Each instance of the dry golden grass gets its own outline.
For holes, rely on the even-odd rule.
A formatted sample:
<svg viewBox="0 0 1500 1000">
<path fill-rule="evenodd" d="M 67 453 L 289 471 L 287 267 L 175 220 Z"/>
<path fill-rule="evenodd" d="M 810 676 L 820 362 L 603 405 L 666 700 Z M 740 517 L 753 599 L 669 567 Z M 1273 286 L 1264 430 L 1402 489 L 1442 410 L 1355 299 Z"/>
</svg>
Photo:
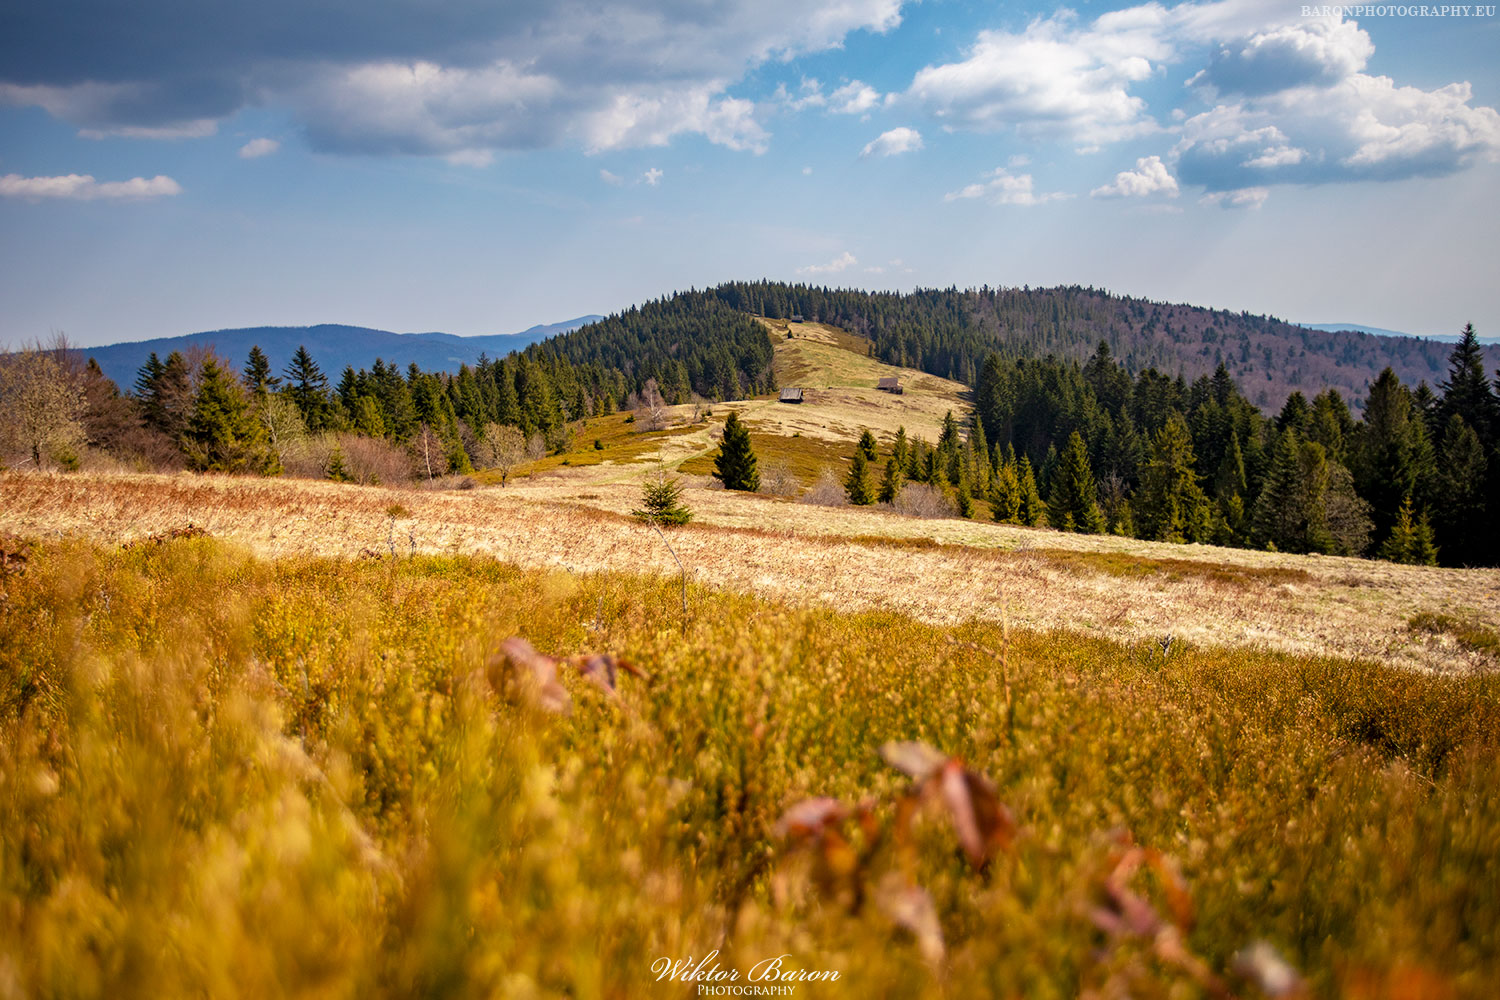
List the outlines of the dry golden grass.
<svg viewBox="0 0 1500 1000">
<path fill-rule="evenodd" d="M 1500 571 L 1420 568 L 1376 562 L 1173 545 L 952 520 L 917 520 L 868 509 L 831 509 L 692 486 L 684 497 L 698 519 L 670 537 L 695 583 L 842 610 L 890 609 L 937 625 L 987 620 L 1040 629 L 1063 629 L 1131 642 L 1174 636 L 1178 642 L 1373 659 L 1415 668 L 1457 671 L 1495 666 L 1490 654 L 1407 626 L 1419 613 L 1455 615 L 1486 629 L 1500 628 Z M 590 572 L 613 568 L 675 576 L 675 566 L 654 533 L 625 516 L 640 498 L 637 486 L 546 477 L 512 488 L 430 493 L 290 480 L 103 474 L 60 476 L 0 474 L 0 530 L 33 537 L 81 536 L 117 544 L 193 523 L 266 556 L 380 554 L 393 543 L 405 551 L 487 554 L 514 564 Z M 393 503 L 410 512 L 390 518 Z"/>
</svg>

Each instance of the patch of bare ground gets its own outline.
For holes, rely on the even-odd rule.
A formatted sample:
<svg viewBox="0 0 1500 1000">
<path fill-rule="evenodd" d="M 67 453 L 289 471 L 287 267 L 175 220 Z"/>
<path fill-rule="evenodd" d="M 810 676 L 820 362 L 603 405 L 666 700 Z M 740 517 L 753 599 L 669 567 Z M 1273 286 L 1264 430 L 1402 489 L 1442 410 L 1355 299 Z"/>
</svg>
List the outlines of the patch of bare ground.
<svg viewBox="0 0 1500 1000">
<path fill-rule="evenodd" d="M 685 495 L 698 520 L 672 533 L 671 540 L 695 583 L 848 610 L 885 609 L 942 625 L 982 619 L 1035 629 L 1066 629 L 1130 641 L 1163 640 L 1364 658 L 1435 671 L 1465 671 L 1500 666 L 1486 647 L 1438 640 L 1408 625 L 1416 615 L 1459 616 L 1479 629 L 1500 629 L 1500 571 L 1418 568 L 1378 562 L 1163 544 L 953 520 L 918 520 L 872 509 L 826 508 L 691 486 Z M 548 476 L 506 489 L 428 492 L 281 479 L 113 474 L 48 475 L 0 473 L 0 531 L 35 537 L 78 535 L 119 545 L 193 524 L 268 557 L 299 552 L 355 558 L 408 550 L 486 554 L 510 563 L 589 572 L 607 569 L 675 575 L 675 565 L 654 533 L 626 516 L 639 499 L 638 487 Z"/>
</svg>

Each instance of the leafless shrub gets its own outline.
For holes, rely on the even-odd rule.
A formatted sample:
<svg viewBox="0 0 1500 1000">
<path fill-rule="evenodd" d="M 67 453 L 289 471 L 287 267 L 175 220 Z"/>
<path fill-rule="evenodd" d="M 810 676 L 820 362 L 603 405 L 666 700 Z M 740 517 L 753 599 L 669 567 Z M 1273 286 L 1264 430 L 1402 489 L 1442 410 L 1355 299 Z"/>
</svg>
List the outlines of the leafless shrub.
<svg viewBox="0 0 1500 1000">
<path fill-rule="evenodd" d="M 785 461 L 776 461 L 765 468 L 761 478 L 761 492 L 775 496 L 795 496 L 800 484 Z"/>
<path fill-rule="evenodd" d="M 534 461 L 545 457 L 547 450 L 546 442 L 544 437 L 540 432 L 531 434 L 526 443 L 526 458 Z"/>
<path fill-rule="evenodd" d="M 385 439 L 353 434 L 342 434 L 337 437 L 343 450 L 346 471 L 354 482 L 369 485 L 401 485 L 411 482 L 411 467 L 409 459 L 403 450 Z"/>
<path fill-rule="evenodd" d="M 815 505 L 837 507 L 847 506 L 848 501 L 843 485 L 837 473 L 830 468 L 825 467 L 811 488 L 800 497 L 801 502 Z"/>
<path fill-rule="evenodd" d="M 908 483 L 896 497 L 891 506 L 895 512 L 908 516 L 926 518 L 947 518 L 957 516 L 957 510 L 954 504 L 941 490 L 924 483 Z"/>
</svg>

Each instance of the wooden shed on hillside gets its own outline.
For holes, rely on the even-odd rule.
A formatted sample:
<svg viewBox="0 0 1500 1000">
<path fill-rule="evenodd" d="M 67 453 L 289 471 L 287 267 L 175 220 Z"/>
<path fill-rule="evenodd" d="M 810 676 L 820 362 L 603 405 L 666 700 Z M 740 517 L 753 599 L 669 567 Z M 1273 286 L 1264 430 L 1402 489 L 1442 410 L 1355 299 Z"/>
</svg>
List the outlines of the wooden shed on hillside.
<svg viewBox="0 0 1500 1000">
<path fill-rule="evenodd" d="M 780 390 L 779 402 L 799 404 L 803 402 L 803 389 L 798 387 L 787 387 Z"/>
<path fill-rule="evenodd" d="M 904 394 L 903 388 L 900 384 L 898 378 L 894 376 L 888 376 L 880 378 L 877 384 L 877 389 L 895 394 Z"/>
</svg>

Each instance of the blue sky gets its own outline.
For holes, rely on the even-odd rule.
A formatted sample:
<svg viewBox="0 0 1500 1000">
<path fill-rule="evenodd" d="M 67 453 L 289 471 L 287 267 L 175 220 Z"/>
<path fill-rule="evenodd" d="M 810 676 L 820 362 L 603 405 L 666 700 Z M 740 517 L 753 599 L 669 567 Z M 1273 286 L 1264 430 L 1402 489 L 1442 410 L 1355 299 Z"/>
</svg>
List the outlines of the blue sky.
<svg viewBox="0 0 1500 1000">
<path fill-rule="evenodd" d="M 84 345 L 234 326 L 344 322 L 396 330 L 499 334 L 730 279 L 771 278 L 860 287 L 1077 284 L 1311 322 L 1354 322 L 1423 334 L 1450 333 L 1472 320 L 1484 335 L 1500 334 L 1500 60 L 1500 19 L 1491 8 L 1368 8 L 1351 14 L 1259 0 L 1058 6 L 888 0 L 444 0 L 273 0 L 185 5 L 167 0 L 0 1 L 0 343 L 64 332 Z"/>
</svg>

